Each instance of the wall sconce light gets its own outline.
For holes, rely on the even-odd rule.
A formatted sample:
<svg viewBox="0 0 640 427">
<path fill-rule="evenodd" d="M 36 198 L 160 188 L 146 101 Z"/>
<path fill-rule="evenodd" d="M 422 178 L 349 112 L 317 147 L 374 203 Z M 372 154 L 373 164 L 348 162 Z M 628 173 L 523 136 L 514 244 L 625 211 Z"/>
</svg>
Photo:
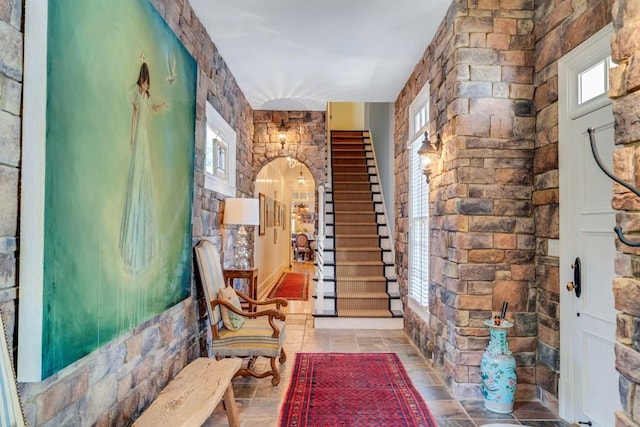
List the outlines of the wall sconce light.
<svg viewBox="0 0 640 427">
<path fill-rule="evenodd" d="M 288 168 L 293 169 L 296 165 L 297 161 L 295 157 L 291 155 L 288 155 L 286 159 L 286 161 Z"/>
<path fill-rule="evenodd" d="M 291 146 L 289 146 L 288 154 L 286 158 L 286 163 L 288 167 L 288 168 L 292 169 L 296 166 L 297 162 L 298 152 L 298 143 L 294 143 L 295 147 L 295 150 L 291 150 Z"/>
<path fill-rule="evenodd" d="M 278 129 L 278 137 L 282 147 L 283 151 L 285 146 L 286 141 L 286 137 L 287 129 L 283 119 L 281 119 L 281 123 Z"/>
<path fill-rule="evenodd" d="M 439 158 L 441 152 L 442 144 L 440 135 L 438 132 L 436 135 L 436 139 L 435 143 L 431 143 L 429 140 L 428 132 L 425 131 L 423 141 L 417 153 L 418 153 L 420 160 L 420 166 L 423 173 L 426 177 L 428 184 L 429 180 L 429 176 L 431 172 L 431 167 L 433 163 L 433 156 L 437 154 Z"/>
</svg>

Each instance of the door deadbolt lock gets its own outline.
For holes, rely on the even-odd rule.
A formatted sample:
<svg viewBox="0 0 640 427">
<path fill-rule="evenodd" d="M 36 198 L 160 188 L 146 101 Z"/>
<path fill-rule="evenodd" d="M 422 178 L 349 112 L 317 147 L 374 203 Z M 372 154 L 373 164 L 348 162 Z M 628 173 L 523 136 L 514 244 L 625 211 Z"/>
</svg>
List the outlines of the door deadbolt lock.
<svg viewBox="0 0 640 427">
<path fill-rule="evenodd" d="M 576 298 L 581 296 L 581 261 L 579 257 L 577 257 L 571 267 L 573 270 L 574 280 L 567 283 L 566 287 L 569 292 L 575 291 Z"/>
</svg>

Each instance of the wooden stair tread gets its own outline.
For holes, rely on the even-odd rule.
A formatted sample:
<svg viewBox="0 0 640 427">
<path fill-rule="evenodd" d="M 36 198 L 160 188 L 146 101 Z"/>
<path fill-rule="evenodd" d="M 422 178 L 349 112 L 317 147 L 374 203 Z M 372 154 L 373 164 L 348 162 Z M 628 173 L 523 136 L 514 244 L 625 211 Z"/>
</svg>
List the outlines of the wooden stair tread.
<svg viewBox="0 0 640 427">
<path fill-rule="evenodd" d="M 338 315 L 340 317 L 356 317 L 360 318 L 363 317 L 369 317 L 374 318 L 378 317 L 382 318 L 387 317 L 393 317 L 391 311 L 387 310 L 339 310 Z"/>
<path fill-rule="evenodd" d="M 335 223 L 332 225 L 337 226 L 341 226 L 350 225 L 348 226 L 355 225 L 365 225 L 370 227 L 371 226 L 376 226 L 379 224 L 376 222 L 352 222 L 340 221 L 339 223 Z"/>
<path fill-rule="evenodd" d="M 358 276 L 350 278 L 345 277 L 341 277 L 336 279 L 336 283 L 340 283 L 341 281 L 360 282 L 370 282 L 383 281 L 387 281 L 388 279 L 383 276 Z"/>
<path fill-rule="evenodd" d="M 363 212 L 360 210 L 347 211 L 345 210 L 338 210 L 340 211 L 335 211 L 332 213 L 337 214 L 351 215 L 358 214 L 362 214 Z M 369 213 L 370 212 L 366 212 L 364 213 Z"/>
<path fill-rule="evenodd" d="M 385 292 L 365 292 L 363 291 L 359 292 L 353 291 L 351 292 L 338 292 L 338 297 L 348 299 L 389 299 L 389 294 Z"/>
<path fill-rule="evenodd" d="M 380 266 L 384 265 L 384 262 L 380 261 L 336 261 L 335 264 L 337 266 L 350 266 L 354 265 L 359 266 Z"/>
<path fill-rule="evenodd" d="M 346 204 L 350 203 L 363 204 L 370 204 L 375 202 L 372 200 L 337 200 L 339 201 L 334 200 L 333 203 L 336 204 Z M 334 212 L 342 212 L 342 210 L 338 209 L 334 209 Z M 353 210 L 345 210 L 345 212 L 353 212 Z"/>
<path fill-rule="evenodd" d="M 345 246 L 338 248 L 335 249 L 335 252 L 382 252 L 383 250 L 382 248 L 378 247 L 343 247 Z"/>
<path fill-rule="evenodd" d="M 348 172 L 333 172 L 334 176 L 334 182 L 335 180 L 335 175 L 346 175 L 344 176 L 351 175 L 369 175 L 369 173 L 367 172 L 362 172 L 350 171 Z"/>
</svg>

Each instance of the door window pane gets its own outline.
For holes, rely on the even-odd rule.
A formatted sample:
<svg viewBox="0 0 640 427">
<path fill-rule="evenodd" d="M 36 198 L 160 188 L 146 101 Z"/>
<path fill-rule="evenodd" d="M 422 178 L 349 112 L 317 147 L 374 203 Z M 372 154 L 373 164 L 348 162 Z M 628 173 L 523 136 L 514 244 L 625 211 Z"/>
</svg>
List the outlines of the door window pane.
<svg viewBox="0 0 640 427">
<path fill-rule="evenodd" d="M 608 92 L 608 69 L 611 63 L 610 58 L 606 59 L 601 61 L 578 74 L 578 83 L 579 87 L 578 94 L 578 104 L 582 104 Z"/>
</svg>

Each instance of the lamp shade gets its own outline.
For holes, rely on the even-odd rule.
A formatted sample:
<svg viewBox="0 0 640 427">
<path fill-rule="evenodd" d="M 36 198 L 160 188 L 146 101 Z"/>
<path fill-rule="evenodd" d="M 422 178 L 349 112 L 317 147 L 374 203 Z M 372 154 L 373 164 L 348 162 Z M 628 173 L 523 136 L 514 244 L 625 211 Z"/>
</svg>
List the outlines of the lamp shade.
<svg viewBox="0 0 640 427">
<path fill-rule="evenodd" d="M 254 198 L 226 198 L 225 203 L 224 224 L 233 225 L 259 225 L 259 200 Z"/>
</svg>

